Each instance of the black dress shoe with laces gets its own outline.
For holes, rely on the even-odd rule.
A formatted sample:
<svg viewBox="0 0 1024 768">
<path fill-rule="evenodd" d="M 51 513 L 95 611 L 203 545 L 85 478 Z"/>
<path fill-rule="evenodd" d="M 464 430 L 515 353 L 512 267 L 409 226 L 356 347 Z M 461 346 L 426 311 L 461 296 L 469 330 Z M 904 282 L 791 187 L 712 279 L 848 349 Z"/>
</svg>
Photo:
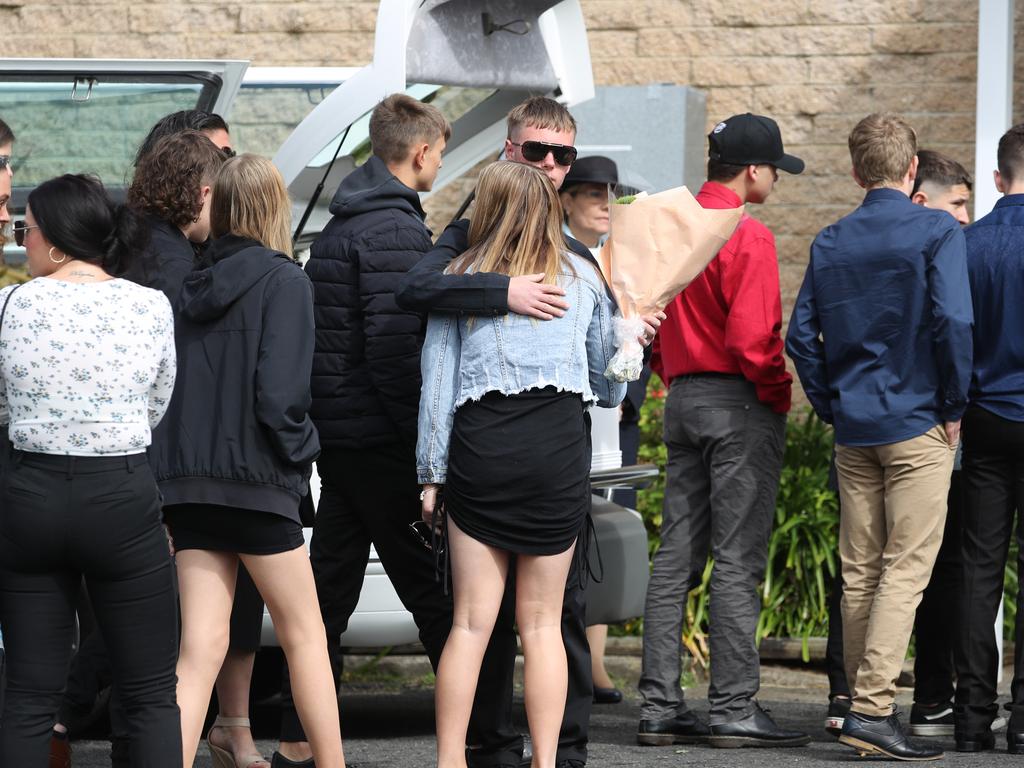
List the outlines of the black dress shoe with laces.
<svg viewBox="0 0 1024 768">
<path fill-rule="evenodd" d="M 917 761 L 936 760 L 943 757 L 943 750 L 935 746 L 911 742 L 906 736 L 896 713 L 883 717 L 870 717 L 851 711 L 845 718 L 839 741 L 857 750 L 860 756 L 880 756 L 903 761 Z"/>
<path fill-rule="evenodd" d="M 641 720 L 639 724 L 637 739 L 638 744 L 644 746 L 668 746 L 674 744 L 691 744 L 707 742 L 709 735 L 709 729 L 695 714 L 688 712 L 670 719 L 658 720 Z"/>
<path fill-rule="evenodd" d="M 804 746 L 810 742 L 810 736 L 803 732 L 780 728 L 768 714 L 767 710 L 756 704 L 755 711 L 750 715 L 737 721 L 721 724 L 710 725 L 711 734 L 709 742 L 712 747 L 723 748 L 768 747 L 795 747 Z"/>
</svg>

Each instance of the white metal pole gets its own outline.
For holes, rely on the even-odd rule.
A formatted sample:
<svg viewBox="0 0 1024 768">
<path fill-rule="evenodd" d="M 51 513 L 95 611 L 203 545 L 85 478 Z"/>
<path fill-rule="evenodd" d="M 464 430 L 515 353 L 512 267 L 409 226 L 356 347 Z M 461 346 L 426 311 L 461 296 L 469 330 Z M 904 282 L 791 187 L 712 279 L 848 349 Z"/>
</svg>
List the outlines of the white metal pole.
<svg viewBox="0 0 1024 768">
<path fill-rule="evenodd" d="M 992 173 L 995 169 L 998 142 L 1003 133 L 1010 127 L 1013 117 L 1012 104 L 1014 53 L 1014 0 L 979 0 L 975 163 L 974 220 L 990 212 L 999 196 L 992 180 Z"/>
<path fill-rule="evenodd" d="M 974 216 L 975 221 L 991 211 L 999 196 L 992 179 L 992 173 L 995 168 L 998 143 L 1003 133 L 1010 127 L 1013 117 L 1014 19 L 1014 0 L 979 0 L 976 121 Z M 998 681 L 1002 682 L 1003 656 L 1003 605 L 1001 600 L 994 629 L 998 652 Z"/>
</svg>

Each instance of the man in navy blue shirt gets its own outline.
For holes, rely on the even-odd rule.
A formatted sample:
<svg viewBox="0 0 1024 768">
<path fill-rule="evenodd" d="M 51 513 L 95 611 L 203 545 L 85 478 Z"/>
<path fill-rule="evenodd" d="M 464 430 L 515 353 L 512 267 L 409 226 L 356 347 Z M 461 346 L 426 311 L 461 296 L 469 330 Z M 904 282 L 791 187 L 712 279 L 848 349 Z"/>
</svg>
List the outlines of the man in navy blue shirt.
<svg viewBox="0 0 1024 768">
<path fill-rule="evenodd" d="M 1000 662 L 993 627 L 1003 589 L 1003 576 L 1016 510 L 1019 515 L 1024 503 L 1024 123 L 1011 128 L 999 141 L 995 184 L 1003 195 L 992 212 L 965 230 L 968 268 L 975 315 L 973 371 L 970 388 L 971 405 L 964 417 L 963 475 L 965 510 L 962 534 L 962 579 L 955 661 L 958 680 L 954 707 L 957 748 L 961 751 L 975 751 L 994 747 L 991 723 L 998 713 L 996 679 Z M 1024 624 L 1023 592 L 1018 594 L 1018 619 L 1010 720 L 1007 729 L 1008 752 L 1024 753 Z M 1018 517 L 1018 542 L 1024 532 Z M 1018 569 L 1018 579 L 1024 578 L 1024 569 Z"/>
<path fill-rule="evenodd" d="M 840 545 L 844 584 L 842 605 L 845 667 L 854 692 L 850 713 L 844 721 L 840 740 L 864 753 L 913 760 L 938 758 L 942 750 L 909 742 L 893 710 L 895 687 L 912 631 L 915 611 L 927 583 L 942 539 L 949 483 L 970 376 L 972 355 L 972 312 L 966 272 L 964 236 L 957 221 L 945 212 L 913 204 L 909 197 L 917 170 L 916 135 L 909 125 L 894 115 L 872 114 L 860 121 L 848 137 L 854 178 L 868 192 L 860 208 L 820 232 L 812 245 L 809 265 L 791 320 L 786 345 L 812 407 L 823 420 L 834 425 L 841 508 Z"/>
</svg>

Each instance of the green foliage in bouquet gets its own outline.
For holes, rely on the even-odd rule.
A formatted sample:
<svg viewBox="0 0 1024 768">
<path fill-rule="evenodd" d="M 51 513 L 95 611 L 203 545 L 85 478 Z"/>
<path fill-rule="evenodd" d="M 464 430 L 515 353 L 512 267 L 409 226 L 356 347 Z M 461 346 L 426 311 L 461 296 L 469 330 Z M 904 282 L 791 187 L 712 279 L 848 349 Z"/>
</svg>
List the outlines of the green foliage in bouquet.
<svg viewBox="0 0 1024 768">
<path fill-rule="evenodd" d="M 626 195 L 618 198 L 614 201 L 616 205 L 617 204 L 627 205 L 633 202 L 637 197 L 637 195 Z"/>
</svg>

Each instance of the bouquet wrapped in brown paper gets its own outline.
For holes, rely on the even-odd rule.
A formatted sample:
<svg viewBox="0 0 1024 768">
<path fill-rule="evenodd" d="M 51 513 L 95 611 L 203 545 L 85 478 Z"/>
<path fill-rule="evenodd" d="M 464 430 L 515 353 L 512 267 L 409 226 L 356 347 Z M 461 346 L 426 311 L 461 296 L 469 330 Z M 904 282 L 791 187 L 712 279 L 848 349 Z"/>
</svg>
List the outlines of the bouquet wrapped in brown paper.
<svg viewBox="0 0 1024 768">
<path fill-rule="evenodd" d="M 741 219 L 745 209 L 704 209 L 686 187 L 678 187 L 652 195 L 640 194 L 629 203 L 611 205 L 610 236 L 601 249 L 599 258 L 603 272 L 618 303 L 621 317 L 616 316 L 615 331 L 618 348 L 605 373 L 608 378 L 618 382 L 638 380 L 642 369 L 643 350 L 637 338 L 644 332 L 641 316 L 660 311 L 695 278 L 701 273 L 731 236 Z"/>
</svg>

